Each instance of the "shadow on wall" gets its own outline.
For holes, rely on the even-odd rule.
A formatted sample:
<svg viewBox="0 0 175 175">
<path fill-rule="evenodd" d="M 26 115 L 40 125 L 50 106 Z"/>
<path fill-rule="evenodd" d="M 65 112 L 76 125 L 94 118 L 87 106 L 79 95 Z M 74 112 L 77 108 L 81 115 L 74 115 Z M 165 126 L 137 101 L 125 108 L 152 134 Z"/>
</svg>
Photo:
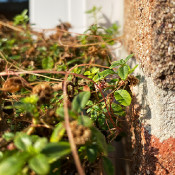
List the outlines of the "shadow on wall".
<svg viewBox="0 0 175 175">
<path fill-rule="evenodd" d="M 111 21 L 107 16 L 107 14 L 106 16 L 103 12 L 102 17 L 104 20 L 104 22 L 103 23 L 99 23 L 100 26 L 108 27 L 112 26 L 113 23 L 117 24 L 119 27 L 119 21 L 116 21 L 112 23 Z"/>
<path fill-rule="evenodd" d="M 140 106 L 136 99 L 136 97 L 133 97 L 131 107 L 128 111 L 128 114 L 131 114 L 126 117 L 127 123 L 126 121 L 127 132 L 128 130 L 127 137 L 126 139 L 125 137 L 125 147 L 126 155 L 128 155 L 128 159 L 132 160 L 129 164 L 129 173 L 126 175 L 137 175 L 135 174 L 142 175 L 154 175 L 157 167 L 157 164 L 164 170 L 165 174 L 169 174 L 169 171 L 159 162 L 157 157 L 156 157 L 159 153 L 159 149 L 151 145 L 152 139 L 150 134 L 144 128 L 139 119 L 140 117 L 140 111 L 142 107 L 143 106 Z M 145 102 L 143 97 L 142 105 L 143 104 L 145 108 L 146 106 L 146 110 L 148 110 L 148 114 L 151 116 L 150 110 L 148 105 L 145 105 Z M 147 91 L 147 87 L 144 87 L 144 95 L 145 96 L 148 94 L 145 94 Z M 150 126 L 147 126 L 149 130 L 151 130 Z"/>
</svg>

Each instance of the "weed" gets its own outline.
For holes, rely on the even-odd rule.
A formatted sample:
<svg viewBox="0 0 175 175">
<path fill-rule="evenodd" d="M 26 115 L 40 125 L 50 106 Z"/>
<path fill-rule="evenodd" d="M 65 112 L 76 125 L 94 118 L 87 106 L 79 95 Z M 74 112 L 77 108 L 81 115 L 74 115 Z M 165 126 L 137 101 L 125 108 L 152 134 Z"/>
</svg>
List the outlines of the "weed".
<svg viewBox="0 0 175 175">
<path fill-rule="evenodd" d="M 0 169 L 1 175 L 32 174 L 74 174 L 78 171 L 81 174 L 89 174 L 102 164 L 104 169 L 109 175 L 113 173 L 113 168 L 111 163 L 107 156 L 111 141 L 115 139 L 123 130 L 121 122 L 124 119 L 126 107 L 131 104 L 131 97 L 126 87 L 134 85 L 138 82 L 131 74 L 136 67 L 131 70 L 127 62 L 133 55 L 115 62 L 111 62 L 112 56 L 108 45 L 114 44 L 117 30 L 116 24 L 107 29 L 101 27 L 96 24 L 92 25 L 83 35 L 73 36 L 68 32 L 68 28 L 62 27 L 58 27 L 53 35 L 46 37 L 44 34 L 33 31 L 27 23 L 28 19 L 25 10 L 22 14 L 15 17 L 14 22 L 15 25 L 2 23 L 0 34 L 0 61 L 4 64 L 0 73 L 2 85 L 1 92 L 1 105 L 0 112 L 1 118 L 6 117 L 6 120 L 11 121 L 7 126 L 6 132 L 1 133 L 3 140 L 1 144 L 0 161 Z M 89 13 L 96 14 L 100 9 L 93 8 Z M 73 162 L 74 157 L 75 166 Z"/>
</svg>

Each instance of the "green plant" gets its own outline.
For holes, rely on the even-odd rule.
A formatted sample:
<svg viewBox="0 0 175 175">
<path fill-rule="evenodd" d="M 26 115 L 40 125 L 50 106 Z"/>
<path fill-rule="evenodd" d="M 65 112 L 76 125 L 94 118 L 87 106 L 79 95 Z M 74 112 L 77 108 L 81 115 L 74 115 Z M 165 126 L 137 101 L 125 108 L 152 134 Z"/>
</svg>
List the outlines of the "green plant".
<svg viewBox="0 0 175 175">
<path fill-rule="evenodd" d="M 94 23 L 97 24 L 98 22 L 98 15 L 101 11 L 102 7 L 99 7 L 93 6 L 92 9 L 91 9 L 87 11 L 86 12 L 86 13 L 91 15 L 92 18 L 94 18 Z"/>
<path fill-rule="evenodd" d="M 70 153 L 70 146 L 68 142 L 50 143 L 49 144 L 46 138 L 41 138 L 36 135 L 34 135 L 30 136 L 24 133 L 20 132 L 21 133 L 16 133 L 11 139 L 15 140 L 14 141 L 14 146 L 12 143 L 11 148 L 13 150 L 7 151 L 3 154 L 2 154 L 0 166 L 1 174 L 3 175 L 10 174 L 8 175 L 15 174 L 25 174 L 31 169 L 37 173 L 38 174 L 49 174 L 50 164 L 58 160 L 62 157 Z M 10 133 L 6 133 L 4 136 L 5 140 L 7 137 Z M 9 142 L 9 137 L 8 140 Z M 10 171 L 9 169 L 10 166 Z"/>
<path fill-rule="evenodd" d="M 133 55 L 127 57 L 118 61 L 111 62 L 112 56 L 108 48 L 108 44 L 114 44 L 117 27 L 115 25 L 108 29 L 102 28 L 95 24 L 88 29 L 85 34 L 73 37 L 66 29 L 57 30 L 57 32 L 46 39 L 43 34 L 34 32 L 29 28 L 24 28 L 19 34 L 19 28 L 12 26 L 7 33 L 7 27 L 3 25 L 0 42 L 1 47 L 0 55 L 4 65 L 0 74 L 2 85 L 0 95 L 2 98 L 0 112 L 2 117 L 9 121 L 6 127 L 7 131 L 2 133 L 3 141 L 0 148 L 0 171 L 2 175 L 31 174 L 74 174 L 78 171 L 81 174 L 91 174 L 99 164 L 103 164 L 104 170 L 108 175 L 113 174 L 113 168 L 111 162 L 108 158 L 108 153 L 111 147 L 110 143 L 124 130 L 121 123 L 124 119 L 126 107 L 131 104 L 131 96 L 128 90 L 130 86 L 136 84 L 137 80 L 131 74 L 136 67 L 131 69 L 127 62 Z M 24 12 L 18 23 L 23 25 L 27 19 Z M 32 39 L 31 35 L 35 35 L 35 39 Z M 62 38 L 60 43 L 60 31 Z"/>
<path fill-rule="evenodd" d="M 27 23 L 29 20 L 29 18 L 27 14 L 28 10 L 24 10 L 20 15 L 15 16 L 14 21 L 14 25 L 16 25 L 27 24 Z"/>
</svg>

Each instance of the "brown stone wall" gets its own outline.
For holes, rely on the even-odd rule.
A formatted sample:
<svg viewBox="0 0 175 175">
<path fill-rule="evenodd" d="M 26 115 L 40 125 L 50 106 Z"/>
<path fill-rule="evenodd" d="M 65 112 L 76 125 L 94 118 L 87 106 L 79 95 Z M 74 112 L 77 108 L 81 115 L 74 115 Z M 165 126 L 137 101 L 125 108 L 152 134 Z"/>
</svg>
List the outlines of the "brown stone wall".
<svg viewBox="0 0 175 175">
<path fill-rule="evenodd" d="M 137 60 L 138 60 L 146 74 L 152 77 L 157 86 L 163 89 L 175 90 L 175 0 L 125 0 L 125 15 L 124 36 L 125 46 L 127 47 L 128 51 L 134 53 Z"/>
<path fill-rule="evenodd" d="M 141 106 L 137 102 L 136 98 L 134 97 L 133 96 L 132 106 L 128 111 L 129 116 L 126 116 L 127 123 L 126 126 L 127 130 L 128 128 L 127 136 L 125 139 L 125 155 L 128 161 L 129 169 L 129 173 L 126 175 L 175 175 L 175 138 L 171 137 L 162 141 L 157 137 L 149 133 L 149 132 L 145 127 L 140 121 L 140 116 Z"/>
<path fill-rule="evenodd" d="M 124 44 L 128 51 L 134 53 L 136 59 L 140 66 L 135 70 L 135 74 L 139 75 L 140 79 L 139 85 L 133 88 L 131 92 L 135 95 L 132 101 L 132 108 L 127 118 L 128 136 L 126 139 L 126 148 L 130 166 L 129 175 L 175 175 L 175 0 L 125 0 L 125 11 L 124 40 Z M 131 60 L 131 64 L 135 64 L 135 60 Z"/>
</svg>

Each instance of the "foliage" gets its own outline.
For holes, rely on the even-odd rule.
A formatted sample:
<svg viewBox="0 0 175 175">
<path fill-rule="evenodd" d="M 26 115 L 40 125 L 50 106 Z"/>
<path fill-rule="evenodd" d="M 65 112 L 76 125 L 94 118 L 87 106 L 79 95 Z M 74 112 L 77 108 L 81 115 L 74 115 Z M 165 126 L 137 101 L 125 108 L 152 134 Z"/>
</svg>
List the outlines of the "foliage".
<svg viewBox="0 0 175 175">
<path fill-rule="evenodd" d="M 14 21 L 15 26 L 16 25 L 25 24 L 29 21 L 29 18 L 27 14 L 28 10 L 24 10 L 20 15 L 15 16 Z"/>
<path fill-rule="evenodd" d="M 98 22 L 98 16 L 99 12 L 101 12 L 102 7 L 99 7 L 93 6 L 92 9 L 91 9 L 85 12 L 88 14 L 90 14 L 93 19 L 94 17 L 94 23 L 97 24 Z"/>
<path fill-rule="evenodd" d="M 73 36 L 68 32 L 69 25 L 65 23 L 60 24 L 55 33 L 49 36 L 33 31 L 27 23 L 28 22 L 27 11 L 25 11 L 14 18 L 14 25 L 2 26 L 0 34 L 0 61 L 1 65 L 0 72 L 2 86 L 0 90 L 1 102 L 0 114 L 2 119 L 7 123 L 6 131 L 2 132 L 2 139 L 0 157 L 0 169 L 1 175 L 49 174 L 73 174 L 77 173 L 71 153 L 71 145 L 66 126 L 66 116 L 68 115 L 70 121 L 69 126 L 81 161 L 86 174 L 93 172 L 96 164 L 102 163 L 107 174 L 113 174 L 113 167 L 107 156 L 111 141 L 117 137 L 123 129 L 121 123 L 124 119 L 126 107 L 131 104 L 131 96 L 128 90 L 130 85 L 133 85 L 130 75 L 136 67 L 131 69 L 127 62 L 133 55 L 128 56 L 126 59 L 122 59 L 111 63 L 112 56 L 108 46 L 114 44 L 118 28 L 116 25 L 106 29 L 101 27 L 96 24 L 92 25 L 83 35 Z M 100 8 L 94 8 L 87 12 L 95 15 Z M 65 113 L 68 109 L 68 114 Z"/>
</svg>

